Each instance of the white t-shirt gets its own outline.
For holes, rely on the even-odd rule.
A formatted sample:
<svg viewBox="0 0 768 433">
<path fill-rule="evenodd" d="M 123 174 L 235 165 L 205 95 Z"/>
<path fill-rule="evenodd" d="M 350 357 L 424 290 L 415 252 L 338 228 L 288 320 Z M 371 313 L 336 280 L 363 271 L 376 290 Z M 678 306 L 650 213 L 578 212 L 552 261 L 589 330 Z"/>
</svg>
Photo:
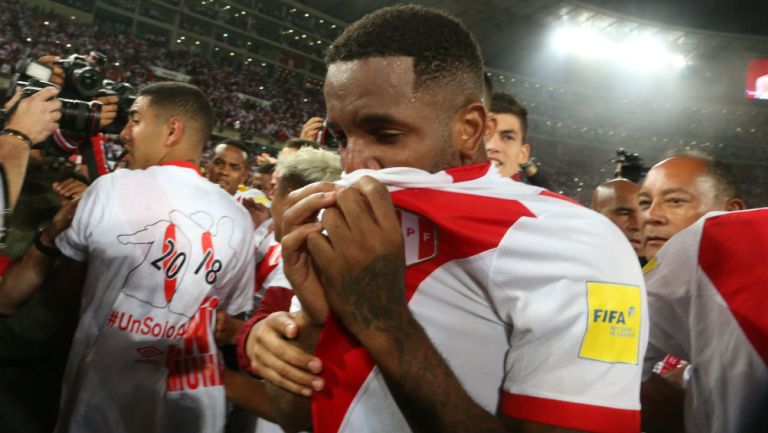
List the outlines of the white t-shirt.
<svg viewBox="0 0 768 433">
<path fill-rule="evenodd" d="M 74 338 L 66 369 L 58 431 L 73 432 L 224 431 L 225 399 L 220 373 L 221 363 L 213 335 L 217 308 L 234 315 L 250 309 L 254 274 L 253 254 L 242 254 L 254 250 L 252 221 L 246 210 L 218 186 L 201 177 L 193 165 L 182 162 L 140 170 L 119 170 L 94 182 L 83 197 L 71 227 L 55 240 L 63 254 L 75 260 L 88 262 L 88 272 L 82 296 L 81 317 Z"/>
<path fill-rule="evenodd" d="M 341 179 L 346 185 L 367 174 L 388 184 L 399 213 L 405 244 L 406 290 L 411 310 L 471 397 L 488 412 L 572 429 L 608 433 L 639 432 L 641 364 L 648 338 L 645 286 L 637 259 L 625 236 L 606 217 L 540 188 L 503 178 L 488 164 L 478 164 L 432 174 L 414 169 L 359 170 Z M 315 353 L 323 360 L 326 389 L 313 398 L 314 432 L 406 432 L 410 430 L 371 357 L 335 320 L 328 320 Z"/>
<path fill-rule="evenodd" d="M 645 268 L 651 319 L 650 336 L 644 371 L 647 377 L 654 363 L 668 353 L 691 362 L 692 372 L 687 388 L 685 422 L 687 431 L 693 433 L 755 433 L 768 431 L 768 267 L 766 261 L 768 246 L 768 208 L 736 212 L 713 212 L 671 238 Z"/>
</svg>

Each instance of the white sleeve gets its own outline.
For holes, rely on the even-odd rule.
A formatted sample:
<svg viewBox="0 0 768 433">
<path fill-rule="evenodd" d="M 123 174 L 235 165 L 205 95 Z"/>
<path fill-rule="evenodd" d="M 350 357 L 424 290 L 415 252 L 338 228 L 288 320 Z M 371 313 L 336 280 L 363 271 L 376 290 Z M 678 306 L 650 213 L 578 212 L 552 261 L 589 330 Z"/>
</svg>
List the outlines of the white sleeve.
<svg viewBox="0 0 768 433">
<path fill-rule="evenodd" d="M 233 316 L 245 312 L 251 311 L 253 304 L 253 294 L 255 282 L 255 258 L 253 252 L 255 248 L 255 240 L 252 234 L 253 232 L 252 224 L 249 224 L 239 240 L 239 246 L 235 255 L 237 259 L 235 264 L 232 268 L 225 283 L 227 288 L 227 295 L 223 302 L 222 308 L 226 308 L 227 313 Z"/>
<path fill-rule="evenodd" d="M 56 237 L 55 243 L 62 254 L 76 261 L 87 261 L 90 250 L 91 241 L 99 225 L 108 219 L 106 215 L 111 206 L 112 201 L 110 192 L 114 184 L 112 180 L 114 175 L 106 175 L 100 177 L 89 186 L 79 202 L 74 218 L 69 228 Z"/>
<path fill-rule="evenodd" d="M 696 284 L 696 275 L 698 268 L 698 253 L 703 221 L 699 222 L 675 235 L 659 250 L 656 257 L 649 262 L 644 269 L 648 293 L 649 314 L 651 319 L 650 326 L 649 349 L 646 355 L 644 369 L 644 380 L 651 375 L 653 365 L 669 354 L 684 360 L 691 361 L 690 339 L 688 334 L 691 296 Z"/>
<path fill-rule="evenodd" d="M 499 245 L 490 272 L 489 295 L 494 308 L 509 330 L 509 347 L 506 357 L 501 412 L 510 417 L 579 430 L 594 431 L 633 431 L 639 427 L 639 393 L 642 361 L 647 342 L 647 301 L 639 261 L 622 233 L 606 219 L 585 209 L 519 219 Z M 597 425 L 609 418 L 613 425 L 607 430 Z"/>
</svg>

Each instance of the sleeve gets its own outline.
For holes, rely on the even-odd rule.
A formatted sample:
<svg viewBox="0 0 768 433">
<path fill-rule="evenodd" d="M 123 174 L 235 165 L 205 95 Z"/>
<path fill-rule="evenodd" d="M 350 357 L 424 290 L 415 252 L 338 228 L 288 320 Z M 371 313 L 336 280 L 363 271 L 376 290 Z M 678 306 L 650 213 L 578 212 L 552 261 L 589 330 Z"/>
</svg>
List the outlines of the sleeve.
<svg viewBox="0 0 768 433">
<path fill-rule="evenodd" d="M 245 228 L 240 237 L 239 246 L 234 255 L 236 259 L 236 264 L 232 269 L 227 282 L 229 288 L 228 294 L 221 307 L 225 308 L 227 313 L 233 316 L 241 313 L 251 311 L 253 303 L 253 289 L 255 282 L 255 265 L 254 254 L 250 254 L 255 249 L 252 225 L 248 216 L 248 224 L 242 224 Z"/>
<path fill-rule="evenodd" d="M 656 256 L 644 268 L 648 294 L 649 313 L 651 318 L 649 343 L 643 370 L 643 378 L 648 379 L 655 364 L 669 354 L 684 360 L 691 360 L 690 339 L 687 331 L 689 324 L 691 294 L 695 289 L 698 266 L 698 253 L 703 224 L 703 220 L 671 238 L 659 251 Z"/>
<path fill-rule="evenodd" d="M 79 203 L 73 220 L 69 228 L 56 237 L 55 243 L 63 255 L 80 262 L 87 261 L 90 243 L 99 224 L 107 219 L 106 214 L 111 205 L 111 196 L 108 192 L 112 185 L 113 174 L 99 177 L 86 191 Z"/>
<path fill-rule="evenodd" d="M 622 233 L 606 219 L 591 211 L 569 205 L 572 210 L 551 212 L 518 220 L 507 233 L 496 251 L 489 273 L 488 293 L 492 306 L 507 328 L 509 345 L 506 356 L 500 411 L 508 417 L 577 430 L 611 433 L 637 433 L 640 429 L 640 407 L 639 396 L 642 362 L 648 338 L 647 302 L 643 278 L 637 257 Z"/>
</svg>

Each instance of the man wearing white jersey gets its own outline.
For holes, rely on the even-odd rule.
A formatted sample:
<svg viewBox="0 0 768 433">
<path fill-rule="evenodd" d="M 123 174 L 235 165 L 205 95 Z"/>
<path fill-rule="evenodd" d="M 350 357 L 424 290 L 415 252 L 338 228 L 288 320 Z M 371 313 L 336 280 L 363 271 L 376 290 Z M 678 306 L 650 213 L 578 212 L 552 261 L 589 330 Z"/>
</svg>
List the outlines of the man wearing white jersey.
<svg viewBox="0 0 768 433">
<path fill-rule="evenodd" d="M 225 406 L 220 357 L 213 339 L 216 311 L 221 308 L 234 315 L 250 309 L 254 267 L 251 252 L 253 248 L 252 223 L 247 212 L 222 189 L 201 176 L 196 163 L 214 122 L 211 106 L 199 88 L 181 83 L 157 83 L 143 87 L 129 113 L 129 121 L 120 136 L 131 154 L 130 170 L 119 170 L 94 182 L 82 199 L 71 227 L 55 240 L 66 259 L 62 266 L 70 280 L 85 280 L 82 293 L 81 316 L 68 360 L 57 432 L 82 432 L 223 431 Z"/>
<path fill-rule="evenodd" d="M 299 313 L 275 313 L 253 329 L 253 366 L 262 377 L 294 391 L 312 395 L 311 412 L 314 432 L 435 431 L 639 432 L 639 391 L 641 368 L 647 337 L 647 316 L 644 285 L 636 257 L 620 231 L 597 214 L 542 189 L 502 178 L 489 163 L 471 165 L 483 140 L 487 116 L 482 102 L 482 59 L 477 44 L 461 22 L 438 11 L 417 6 L 393 6 L 368 15 L 347 28 L 328 50 L 328 71 L 324 87 L 328 129 L 338 142 L 346 175 L 340 184 L 314 184 L 291 194 L 283 223 L 283 256 L 285 272 L 303 307 Z M 269 387 L 278 416 L 287 428 L 307 427 L 309 399 Z M 283 335 L 293 339 L 297 335 L 302 346 L 317 351 L 312 357 L 286 344 Z"/>
<path fill-rule="evenodd" d="M 692 433 L 759 433 L 768 431 L 768 304 L 765 291 L 768 269 L 765 265 L 765 252 L 768 248 L 768 208 L 733 212 L 712 212 L 668 241 L 646 267 L 649 303 L 652 316 L 650 341 L 644 367 L 646 376 L 650 376 L 653 364 L 667 353 L 691 361 L 693 371 L 686 391 L 685 422 L 686 431 Z"/>
</svg>

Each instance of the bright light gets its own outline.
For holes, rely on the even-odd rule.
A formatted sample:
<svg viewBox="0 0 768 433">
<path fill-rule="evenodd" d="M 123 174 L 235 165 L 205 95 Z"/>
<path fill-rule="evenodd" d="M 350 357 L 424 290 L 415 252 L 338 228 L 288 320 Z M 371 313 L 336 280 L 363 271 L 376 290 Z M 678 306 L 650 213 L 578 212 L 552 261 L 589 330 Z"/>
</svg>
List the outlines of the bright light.
<svg viewBox="0 0 768 433">
<path fill-rule="evenodd" d="M 607 35 L 586 26 L 572 26 L 566 25 L 556 30 L 552 36 L 552 45 L 557 52 L 562 55 L 568 54 L 591 59 L 602 58 L 616 61 L 632 69 L 651 71 L 666 67 L 681 69 L 689 63 L 684 55 L 672 52 L 665 45 L 661 39 L 652 35 L 629 35 L 622 39 L 617 39 L 616 35 Z"/>
</svg>

